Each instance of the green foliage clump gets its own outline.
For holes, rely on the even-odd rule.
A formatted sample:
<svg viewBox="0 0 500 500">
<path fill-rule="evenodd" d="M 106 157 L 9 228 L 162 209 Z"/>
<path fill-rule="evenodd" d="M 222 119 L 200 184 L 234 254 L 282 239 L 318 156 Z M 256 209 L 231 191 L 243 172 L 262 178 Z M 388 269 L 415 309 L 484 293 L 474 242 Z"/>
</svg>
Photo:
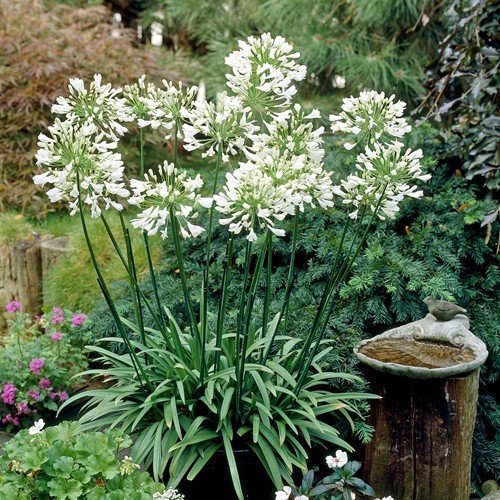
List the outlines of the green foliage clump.
<svg viewBox="0 0 500 500">
<path fill-rule="evenodd" d="M 4 453 L 0 458 L 0 500 L 28 500 L 34 498 L 56 498 L 60 500 L 84 498 L 89 499 L 118 499 L 144 500 L 151 499 L 153 495 L 164 491 L 164 486 L 154 482 L 146 472 L 140 472 L 138 467 L 130 458 L 118 459 L 118 452 L 131 446 L 131 439 L 115 429 L 98 432 L 86 433 L 78 423 L 65 422 L 55 427 L 50 427 L 39 433 L 32 435 L 26 430 L 21 431 L 3 446 Z"/>
<path fill-rule="evenodd" d="M 498 17 L 500 10 L 498 3 L 485 0 L 473 2 L 462 0 L 453 0 L 444 17 L 448 31 L 440 45 L 438 57 L 434 60 L 429 70 L 429 78 L 427 82 L 428 94 L 419 108 L 435 119 L 440 126 L 442 140 L 448 143 L 446 156 L 463 170 L 467 178 L 482 177 L 490 190 L 497 191 L 500 187 L 499 149 L 498 131 L 500 120 L 498 113 L 499 64 L 498 35 Z"/>
</svg>

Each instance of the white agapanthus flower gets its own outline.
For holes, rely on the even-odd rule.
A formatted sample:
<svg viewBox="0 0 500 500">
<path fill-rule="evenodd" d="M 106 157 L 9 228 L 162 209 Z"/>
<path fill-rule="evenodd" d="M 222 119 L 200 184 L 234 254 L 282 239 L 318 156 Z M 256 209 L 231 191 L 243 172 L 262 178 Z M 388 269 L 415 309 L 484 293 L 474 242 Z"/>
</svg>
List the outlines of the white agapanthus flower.
<svg viewBox="0 0 500 500">
<path fill-rule="evenodd" d="M 288 500 L 292 491 L 290 486 L 284 486 L 282 491 L 279 491 L 275 492 L 275 496 L 276 496 L 275 500 Z"/>
<path fill-rule="evenodd" d="M 349 175 L 346 180 L 341 181 L 341 185 L 334 188 L 334 193 L 343 198 L 343 204 L 350 205 L 355 209 L 350 213 L 350 218 L 357 218 L 359 210 L 363 205 L 373 212 L 382 197 L 378 214 L 380 219 L 393 218 L 399 210 L 399 203 L 406 197 L 420 198 L 424 194 L 411 182 L 417 180 L 426 181 L 431 178 L 430 174 L 423 174 L 420 163 L 422 156 L 422 150 L 411 151 L 410 149 L 403 151 L 403 144 L 396 142 L 386 146 L 375 142 L 371 149 L 367 146 L 364 153 L 358 154 L 356 168 L 358 173 Z"/>
<path fill-rule="evenodd" d="M 69 97 L 57 97 L 57 103 L 52 106 L 52 112 L 60 115 L 64 115 L 66 120 L 73 124 L 78 124 L 90 129 L 97 134 L 102 132 L 113 139 L 124 134 L 128 130 L 120 123 L 132 121 L 133 117 L 128 110 L 124 99 L 118 97 L 123 91 L 119 88 L 114 88 L 109 84 L 102 85 L 102 77 L 97 73 L 87 89 L 83 80 L 75 78 L 69 80 Z"/>
<path fill-rule="evenodd" d="M 387 139 L 387 136 L 399 138 L 411 131 L 411 127 L 403 116 L 406 103 L 400 101 L 394 102 L 395 96 L 386 97 L 384 92 L 380 93 L 373 91 L 364 91 L 357 97 L 351 97 L 343 99 L 342 112 L 338 115 L 330 115 L 332 133 L 341 132 L 350 133 L 360 137 L 360 139 L 366 139 L 368 144 L 377 141 Z M 348 149 L 352 149 L 356 143 L 348 142 L 343 145 Z"/>
<path fill-rule="evenodd" d="M 272 179 L 275 186 L 280 188 L 285 194 L 287 203 L 304 211 L 304 205 L 309 205 L 314 208 L 317 204 L 324 209 L 333 207 L 333 187 L 330 173 L 323 169 L 323 164 L 311 161 L 306 154 L 295 155 L 288 152 L 281 153 L 277 148 L 254 156 L 252 162 L 260 168 L 264 173 Z"/>
<path fill-rule="evenodd" d="M 249 161 L 248 163 L 241 163 L 238 169 L 231 173 L 226 174 L 227 181 L 221 192 L 214 196 L 216 210 L 228 217 L 219 220 L 221 225 L 227 225 L 230 232 L 237 234 L 247 232 L 246 238 L 250 241 L 254 241 L 258 238 L 255 230 L 266 227 L 278 236 L 284 236 L 284 230 L 275 227 L 276 222 L 282 221 L 287 215 L 294 213 L 294 208 L 288 199 L 285 187 L 281 184 L 277 185 L 270 176 L 265 174 L 262 169 Z"/>
<path fill-rule="evenodd" d="M 36 422 L 34 422 L 34 425 L 28 429 L 28 431 L 30 435 L 35 435 L 41 433 L 45 425 L 45 424 L 42 418 Z"/>
<path fill-rule="evenodd" d="M 322 134 L 324 133 L 324 127 L 320 127 L 315 129 L 312 122 L 307 120 L 320 118 L 320 114 L 318 110 L 314 110 L 306 116 L 300 105 L 296 103 L 292 109 L 288 110 L 270 122 L 266 122 L 267 133 L 258 134 L 252 137 L 253 145 L 252 143 L 251 151 L 256 154 L 264 154 L 277 148 L 281 153 L 288 153 L 292 155 L 306 155 L 309 161 L 318 164 L 322 161 L 324 154 Z"/>
<path fill-rule="evenodd" d="M 145 181 L 133 179 L 129 183 L 133 193 L 129 200 L 130 204 L 145 207 L 131 223 L 133 227 L 138 228 L 150 235 L 154 235 L 159 232 L 162 238 L 168 238 L 168 228 L 171 210 L 178 221 L 180 232 L 183 238 L 195 237 L 200 235 L 205 229 L 190 222 L 198 216 L 196 209 L 197 204 L 207 207 L 211 206 L 212 200 L 208 198 L 201 198 L 199 192 L 204 183 L 199 174 L 194 178 L 187 176 L 186 172 L 179 172 L 177 168 L 165 161 L 163 165 L 158 166 L 158 175 L 151 170 L 145 175 Z"/>
<path fill-rule="evenodd" d="M 117 146 L 116 142 L 106 142 L 107 137 L 102 133 L 95 135 L 92 127 L 73 125 L 69 121 L 62 122 L 56 119 L 54 125 L 49 128 L 49 136 L 40 133 L 36 157 L 38 166 L 47 168 L 45 172 L 34 176 L 33 180 L 36 185 L 52 184 L 53 188 L 46 192 L 51 202 L 67 201 L 73 216 L 79 209 L 79 199 L 78 178 L 80 182 L 80 194 L 83 204 L 90 207 L 92 217 L 96 218 L 101 215 L 103 206 L 106 210 L 112 207 L 118 210 L 122 210 L 122 206 L 117 197 L 127 198 L 129 194 L 123 181 L 124 169 L 120 154 L 112 151 Z"/>
<path fill-rule="evenodd" d="M 150 126 L 154 129 L 161 127 L 168 131 L 166 138 L 171 137 L 171 133 L 177 125 L 179 135 L 182 136 L 182 127 L 184 120 L 184 116 L 192 111 L 196 97 L 197 91 L 197 87 L 184 87 L 181 81 L 176 87 L 172 82 L 163 81 L 164 88 L 149 87 L 147 90 L 147 95 L 139 98 L 144 105 L 147 118 L 139 118 L 137 122 L 140 127 Z"/>
<path fill-rule="evenodd" d="M 206 101 L 196 102 L 191 112 L 184 110 L 184 116 L 187 122 L 183 127 L 184 137 L 184 148 L 189 151 L 201 148 L 205 149 L 203 157 L 215 155 L 220 149 L 223 162 L 229 161 L 229 156 L 234 155 L 241 151 L 246 152 L 247 137 L 255 133 L 259 129 L 249 118 L 250 108 L 244 106 L 240 97 L 229 96 L 224 92 L 218 95 L 216 103 Z"/>
<path fill-rule="evenodd" d="M 239 41 L 239 50 L 234 51 L 225 58 L 225 63 L 232 69 L 232 73 L 226 74 L 227 84 L 230 89 L 244 101 L 253 110 L 263 115 L 266 114 L 279 112 L 283 106 L 287 106 L 297 91 L 293 83 L 304 79 L 306 75 L 306 67 L 295 63 L 300 54 L 293 51 L 293 46 L 280 36 L 274 38 L 267 32 L 258 37 L 250 37 L 245 41 Z"/>
<path fill-rule="evenodd" d="M 155 85 L 150 82 L 146 82 L 146 76 L 142 75 L 136 84 L 124 86 L 123 95 L 127 111 L 133 118 L 135 120 L 142 120 L 146 121 L 151 119 L 149 112 L 149 108 L 142 99 L 147 98 L 155 95 L 156 89 Z"/>
<path fill-rule="evenodd" d="M 327 456 L 326 459 L 327 466 L 330 468 L 341 468 L 348 462 L 348 458 L 347 453 L 341 450 L 337 450 L 335 454 L 335 457 L 331 456 Z"/>
</svg>

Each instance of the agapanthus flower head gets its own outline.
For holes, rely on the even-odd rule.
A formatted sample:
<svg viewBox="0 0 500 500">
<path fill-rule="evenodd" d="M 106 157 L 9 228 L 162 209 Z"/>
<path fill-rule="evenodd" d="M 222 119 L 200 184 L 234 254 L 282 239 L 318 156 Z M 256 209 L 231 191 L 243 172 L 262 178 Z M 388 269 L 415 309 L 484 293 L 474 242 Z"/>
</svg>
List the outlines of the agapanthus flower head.
<svg viewBox="0 0 500 500">
<path fill-rule="evenodd" d="M 318 164 L 322 161 L 324 154 L 322 134 L 324 133 L 324 127 L 314 128 L 314 123 L 309 120 L 320 118 L 320 114 L 318 110 L 314 110 L 306 115 L 299 104 L 295 104 L 293 107 L 271 121 L 265 123 L 267 129 L 267 133 L 263 133 L 252 136 L 252 145 L 250 149 L 252 153 L 262 155 L 277 148 L 281 154 L 287 153 L 294 156 L 306 155 L 309 162 Z"/>
<path fill-rule="evenodd" d="M 226 74 L 227 85 L 234 93 L 242 98 L 243 102 L 256 112 L 262 115 L 266 115 L 270 113 L 278 113 L 291 102 L 291 98 L 297 90 L 293 83 L 304 79 L 306 75 L 306 67 L 295 63 L 300 54 L 294 51 L 293 46 L 280 36 L 274 38 L 267 32 L 258 37 L 250 37 L 245 41 L 239 41 L 239 50 L 234 51 L 225 58 L 225 63 L 232 68 L 232 73 Z"/>
<path fill-rule="evenodd" d="M 380 93 L 373 91 L 364 91 L 357 97 L 352 96 L 343 100 L 342 111 L 339 115 L 330 115 L 332 133 L 343 132 L 359 136 L 359 140 L 366 140 L 367 144 L 379 141 L 391 140 L 395 137 L 399 138 L 411 131 L 411 127 L 402 116 L 407 103 L 400 101 L 394 102 L 395 96 L 386 97 L 384 92 Z M 355 142 L 348 142 L 343 145 L 348 149 L 354 148 Z"/>
<path fill-rule="evenodd" d="M 164 88 L 149 87 L 147 90 L 147 96 L 139 98 L 145 107 L 146 119 L 138 119 L 138 125 L 141 127 L 150 126 L 154 129 L 161 127 L 168 131 L 166 136 L 168 139 L 176 126 L 180 137 L 183 133 L 182 127 L 184 122 L 184 117 L 191 112 L 196 98 L 197 90 L 196 86 L 186 87 L 180 81 L 176 87 L 172 82 L 163 80 Z"/>
<path fill-rule="evenodd" d="M 154 173 L 151 169 L 145 176 L 145 181 L 132 179 L 130 183 L 133 193 L 129 200 L 130 204 L 145 207 L 131 222 L 132 226 L 140 229 L 151 236 L 159 232 L 162 238 L 167 238 L 170 215 L 172 212 L 179 224 L 180 233 L 184 238 L 195 237 L 201 234 L 205 229 L 190 222 L 197 217 L 196 207 L 199 203 L 206 207 L 211 205 L 211 199 L 202 199 L 200 193 L 203 182 L 199 174 L 194 178 L 189 177 L 185 171 L 181 172 L 171 164 L 166 161 L 158 167 L 158 173 Z"/>
<path fill-rule="evenodd" d="M 57 104 L 52 105 L 52 112 L 60 115 L 64 115 L 66 120 L 73 124 L 77 124 L 87 127 L 94 133 L 103 133 L 114 139 L 124 134 L 127 130 L 120 122 L 132 122 L 133 116 L 126 106 L 125 100 L 117 97 L 123 92 L 120 88 L 113 89 L 111 84 L 102 85 L 102 77 L 97 73 L 87 89 L 83 80 L 75 78 L 69 80 L 69 97 L 57 97 Z"/>
<path fill-rule="evenodd" d="M 227 225 L 230 232 L 237 234 L 247 232 L 246 238 L 251 242 L 257 239 L 256 229 L 267 228 L 278 236 L 284 236 L 284 230 L 275 227 L 276 223 L 283 220 L 289 214 L 294 214 L 294 207 L 288 200 L 285 187 L 281 183 L 276 184 L 271 176 L 267 174 L 256 164 L 249 162 L 241 164 L 234 172 L 226 174 L 226 183 L 220 193 L 214 196 L 215 209 L 228 217 L 219 220 L 221 225 Z"/>
<path fill-rule="evenodd" d="M 263 151 L 253 156 L 252 162 L 268 176 L 272 179 L 274 186 L 280 190 L 285 198 L 283 204 L 287 203 L 304 212 L 304 204 L 314 207 L 319 204 L 324 210 L 333 206 L 333 187 L 330 173 L 324 170 L 322 163 L 311 161 L 306 154 L 296 155 L 288 151 L 282 152 L 278 149 Z"/>
<path fill-rule="evenodd" d="M 143 98 L 150 98 L 154 96 L 156 91 L 156 86 L 150 82 L 146 82 L 146 75 L 142 75 L 138 80 L 136 84 L 124 86 L 123 95 L 128 113 L 132 116 L 134 120 L 151 120 L 151 118 L 148 105 L 144 102 Z"/>
<path fill-rule="evenodd" d="M 22 309 L 22 305 L 20 302 L 16 301 L 12 301 L 6 305 L 6 310 L 9 312 L 14 312 L 19 311 Z"/>
<path fill-rule="evenodd" d="M 350 213 L 351 218 L 357 218 L 359 209 L 364 206 L 372 212 L 379 206 L 378 217 L 382 219 L 394 217 L 399 210 L 399 203 L 406 197 L 420 198 L 424 194 L 412 183 L 417 180 L 427 181 L 431 176 L 422 172 L 420 161 L 422 157 L 422 150 L 411 151 L 410 148 L 403 152 L 403 144 L 396 142 L 386 146 L 376 142 L 371 148 L 367 146 L 364 153 L 358 154 L 356 168 L 358 173 L 349 175 L 346 180 L 341 181 L 341 185 L 334 188 L 334 192 L 343 198 L 343 204 L 350 205 L 355 209 Z"/>
<path fill-rule="evenodd" d="M 188 123 L 184 127 L 184 148 L 189 151 L 201 148 L 205 149 L 203 157 L 215 155 L 220 150 L 223 162 L 229 161 L 229 156 L 234 155 L 241 151 L 246 152 L 247 138 L 259 129 L 249 118 L 250 108 L 244 106 L 240 97 L 229 96 L 224 92 L 218 95 L 216 103 L 205 101 L 197 101 L 191 112 L 185 111 L 184 115 Z"/>
<path fill-rule="evenodd" d="M 102 134 L 94 135 L 90 129 L 84 126 L 74 125 L 56 119 L 54 125 L 49 127 L 50 137 L 40 133 L 38 145 L 39 149 L 36 155 L 38 165 L 47 169 L 44 173 L 33 176 L 34 183 L 41 186 L 52 183 L 53 187 L 46 193 L 51 202 L 67 201 L 73 216 L 79 209 L 79 190 L 84 206 L 90 206 L 91 216 L 95 218 L 101 216 L 102 208 L 107 209 L 111 207 L 122 211 L 122 205 L 117 201 L 117 197 L 126 198 L 129 194 L 128 190 L 124 187 L 123 176 L 124 169 L 120 154 L 112 151 L 117 146 L 116 142 L 111 143 L 107 142 Z"/>
</svg>

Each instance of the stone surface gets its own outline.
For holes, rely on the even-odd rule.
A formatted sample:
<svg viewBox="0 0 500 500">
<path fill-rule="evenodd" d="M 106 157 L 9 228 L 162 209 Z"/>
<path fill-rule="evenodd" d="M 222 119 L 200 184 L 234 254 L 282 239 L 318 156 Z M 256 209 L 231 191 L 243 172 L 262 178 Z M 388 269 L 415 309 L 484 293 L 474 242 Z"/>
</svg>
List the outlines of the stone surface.
<svg viewBox="0 0 500 500">
<path fill-rule="evenodd" d="M 359 343 L 354 349 L 355 354 L 362 363 L 376 370 L 411 378 L 444 378 L 470 372 L 482 365 L 488 356 L 488 352 L 484 343 L 469 331 L 469 320 L 465 315 L 459 314 L 449 321 L 438 321 L 430 312 L 425 318 L 387 331 L 382 334 Z"/>
</svg>

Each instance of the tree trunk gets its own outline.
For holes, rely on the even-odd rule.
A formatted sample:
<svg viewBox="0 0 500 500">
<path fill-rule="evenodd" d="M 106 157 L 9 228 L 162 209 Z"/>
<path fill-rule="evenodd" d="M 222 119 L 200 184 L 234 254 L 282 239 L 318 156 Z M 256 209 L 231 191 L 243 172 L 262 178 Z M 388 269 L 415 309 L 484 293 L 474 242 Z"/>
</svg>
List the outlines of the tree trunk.
<svg viewBox="0 0 500 500">
<path fill-rule="evenodd" d="M 41 244 L 52 237 L 51 235 L 41 235 L 33 234 L 29 239 L 18 241 L 11 245 L 0 245 L 0 327 L 5 327 L 5 321 L 3 313 L 7 304 L 14 300 L 19 301 L 22 305 L 22 311 L 31 315 L 39 314 L 41 310 L 41 289 L 42 285 Z"/>
<path fill-rule="evenodd" d="M 364 480 L 374 488 L 378 496 L 392 495 L 396 500 L 468 500 L 470 496 L 472 438 L 475 424 L 479 377 L 479 368 L 462 376 L 445 379 L 411 379 L 383 373 L 366 368 L 373 392 L 383 397 L 372 405 L 370 422 L 375 428 L 374 440 L 366 447 L 364 467 Z"/>
</svg>

